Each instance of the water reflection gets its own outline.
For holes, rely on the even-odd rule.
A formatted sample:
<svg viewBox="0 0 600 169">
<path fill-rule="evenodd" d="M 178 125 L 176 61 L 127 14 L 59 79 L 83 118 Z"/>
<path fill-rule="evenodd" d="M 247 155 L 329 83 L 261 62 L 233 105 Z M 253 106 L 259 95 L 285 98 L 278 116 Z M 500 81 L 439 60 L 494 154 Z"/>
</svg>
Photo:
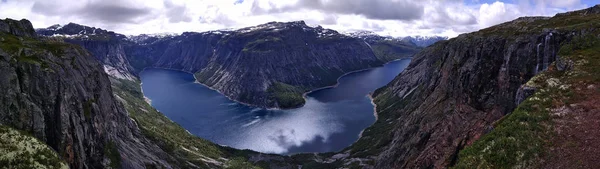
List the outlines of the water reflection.
<svg viewBox="0 0 600 169">
<path fill-rule="evenodd" d="M 367 94 L 389 82 L 409 64 L 410 60 L 400 60 L 385 65 L 385 66 L 366 71 L 350 74 L 341 78 L 339 86 L 310 93 L 307 97 L 306 105 L 298 109 L 286 110 L 269 110 L 241 105 L 230 100 L 219 93 L 194 82 L 192 74 L 177 71 L 158 69 L 147 69 L 141 73 L 144 93 L 152 101 L 152 105 L 168 117 L 196 135 L 220 144 L 242 149 L 250 149 L 262 152 L 285 154 L 304 152 L 321 152 L 338 151 L 348 146 L 358 139 L 359 133 L 374 122 L 373 109 Z"/>
</svg>

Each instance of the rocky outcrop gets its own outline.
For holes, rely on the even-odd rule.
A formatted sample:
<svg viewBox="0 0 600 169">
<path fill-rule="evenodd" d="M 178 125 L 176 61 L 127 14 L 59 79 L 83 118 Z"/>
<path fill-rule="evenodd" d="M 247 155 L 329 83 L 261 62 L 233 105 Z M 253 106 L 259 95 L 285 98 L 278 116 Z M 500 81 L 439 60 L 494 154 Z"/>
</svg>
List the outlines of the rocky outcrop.
<svg viewBox="0 0 600 169">
<path fill-rule="evenodd" d="M 3 32 L 12 34 L 17 36 L 28 37 L 37 37 L 32 25 L 28 20 L 23 19 L 23 20 L 18 21 L 12 20 L 9 21 L 11 22 L 0 22 L 0 32 Z"/>
<path fill-rule="evenodd" d="M 564 42 L 569 41 L 575 35 L 580 35 L 597 28 L 588 26 L 600 19 L 597 9 L 599 5 L 590 9 L 559 15 L 552 18 L 537 17 L 533 18 L 522 18 L 473 33 L 461 35 L 455 38 L 437 43 L 416 54 L 408 68 L 389 84 L 374 93 L 377 106 L 378 121 L 363 132 L 362 138 L 350 148 L 352 157 L 374 159 L 376 168 L 441 168 L 453 165 L 456 161 L 458 152 L 487 132 L 493 129 L 493 123 L 512 111 L 524 98 L 533 93 L 531 88 L 521 86 L 535 75 L 547 69 L 551 63 L 558 60 L 560 65 L 569 65 L 560 60 L 558 53 Z M 587 35 L 594 37 L 598 35 Z"/>
<path fill-rule="evenodd" d="M 110 82 L 101 64 L 85 50 L 78 46 L 73 45 L 48 39 L 34 39 L 35 33 L 29 22 L 25 20 L 17 21 L 8 19 L 0 21 L 0 25 L 9 25 L 9 29 L 1 29 L 0 34 L 0 124 L 28 132 L 50 146 L 72 168 L 106 168 L 110 167 L 141 168 L 148 165 L 155 165 L 170 168 L 170 164 L 165 162 L 171 158 L 157 146 L 145 138 L 127 114 L 123 107 L 113 95 Z"/>
<path fill-rule="evenodd" d="M 493 124 L 510 112 L 536 88 L 522 85 L 554 63 L 557 69 L 571 69 L 574 63 L 560 57 L 561 51 L 572 50 L 581 46 L 595 46 L 587 38 L 599 38 L 598 25 L 600 18 L 600 5 L 589 9 L 562 14 L 549 18 L 542 17 L 524 18 L 434 44 L 416 55 L 407 69 L 386 86 L 374 92 L 378 118 L 375 124 L 364 131 L 361 138 L 354 144 L 340 153 L 314 154 L 302 154 L 289 157 L 267 156 L 223 148 L 219 149 L 248 157 L 255 163 L 289 163 L 288 168 L 294 166 L 332 168 L 347 166 L 369 168 L 443 168 L 456 164 L 458 152 L 475 141 L 482 135 L 494 130 Z M 112 93 L 107 75 L 103 73 L 102 66 L 83 49 L 51 39 L 36 39 L 32 31 L 23 31 L 10 25 L 31 25 L 23 21 L 1 20 L 0 25 L 9 25 L 0 27 L 0 88 L 0 124 L 27 131 L 50 146 L 73 168 L 104 168 L 116 166 L 139 168 L 150 165 L 156 165 L 169 168 L 178 163 L 189 163 L 180 159 L 174 160 L 154 144 L 163 140 L 148 141 L 130 119 Z M 318 54 L 311 51 L 316 49 L 355 52 L 338 44 L 362 46 L 353 38 L 339 37 L 326 31 L 312 31 L 292 25 L 284 27 L 292 32 L 316 33 L 317 37 L 337 37 L 320 39 L 301 34 L 276 34 L 287 36 L 273 37 L 275 30 L 261 31 L 245 36 L 257 27 L 248 28 L 236 33 L 191 33 L 169 39 L 182 38 L 171 42 L 164 39 L 146 38 L 125 42 L 121 42 L 135 72 L 144 67 L 158 66 L 196 72 L 198 77 L 217 84 L 223 79 L 232 81 L 231 77 L 257 76 L 250 82 L 232 82 L 239 83 L 265 84 L 262 74 L 269 74 L 269 79 L 275 79 L 272 72 L 278 65 L 271 64 L 264 68 L 260 68 L 254 64 L 281 58 L 283 64 L 291 61 L 308 62 L 291 56 L 315 57 L 322 55 L 334 57 L 328 53 Z M 329 57 L 330 65 L 319 65 L 321 69 L 348 70 L 338 63 L 382 63 L 369 54 L 369 58 L 353 58 L 354 61 L 339 61 Z M 202 39 L 199 50 L 177 47 L 189 37 Z M 291 49 L 285 45 L 309 41 L 320 45 L 304 43 L 305 49 L 314 56 L 296 53 L 299 49 Z M 171 52 L 190 56 L 179 63 L 168 63 Z M 296 87 L 277 80 L 277 91 L 294 92 Z M 291 72 L 312 73 L 313 69 L 302 69 L 290 65 Z M 575 36 L 580 38 L 577 43 L 566 46 Z M 137 113 L 147 113 L 143 106 L 139 106 Z M 202 68 L 194 68 L 194 64 L 207 64 Z M 240 86 L 228 86 L 235 93 Z M 588 85 L 587 90 L 596 90 L 594 85 Z M 197 40 L 190 40 L 191 46 L 196 46 Z M 290 51 L 292 56 L 282 55 L 284 51 Z M 557 87 L 557 80 L 548 81 Z M 271 25 L 257 29 L 272 29 Z M 322 41 L 335 43 L 327 44 L 318 44 Z M 180 146 L 185 150 L 194 146 Z M 231 65 L 243 67 L 236 70 Z M 147 50 L 154 53 L 144 55 Z M 166 131 L 184 131 L 178 129 Z"/>
<path fill-rule="evenodd" d="M 66 42 L 79 45 L 86 49 L 98 60 L 102 63 L 106 72 L 115 77 L 123 79 L 136 79 L 136 75 L 137 71 L 134 70 L 125 54 L 125 49 L 128 43 L 126 43 L 127 37 L 123 35 L 97 28 L 80 25 L 74 23 L 70 23 L 63 26 L 57 24 L 45 29 L 36 29 L 37 33 L 42 36 L 58 38 L 63 40 Z"/>
</svg>

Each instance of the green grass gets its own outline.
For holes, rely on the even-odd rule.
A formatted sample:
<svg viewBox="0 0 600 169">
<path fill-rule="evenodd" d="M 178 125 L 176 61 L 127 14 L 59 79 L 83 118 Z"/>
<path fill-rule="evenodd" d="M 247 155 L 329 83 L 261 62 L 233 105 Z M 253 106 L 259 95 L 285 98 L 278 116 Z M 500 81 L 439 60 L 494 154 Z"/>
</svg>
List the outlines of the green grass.
<svg viewBox="0 0 600 169">
<path fill-rule="evenodd" d="M 572 85 L 577 84 L 589 84 L 599 83 L 600 65 L 600 38 L 588 35 L 576 35 L 571 42 L 564 43 L 559 51 L 559 55 L 563 61 L 574 63 L 573 68 L 566 71 L 557 71 L 555 67 L 546 72 L 535 76 L 526 84 L 537 89 L 535 94 L 523 102 L 511 113 L 497 123 L 493 131 L 485 135 L 471 145 L 460 151 L 458 164 L 453 168 L 513 168 L 518 167 L 533 168 L 548 155 L 548 150 L 551 146 L 552 138 L 554 131 L 550 129 L 553 124 L 549 109 L 580 102 L 584 99 L 574 94 Z M 600 33 L 597 31 L 589 33 L 593 35 Z"/>
<path fill-rule="evenodd" d="M 562 14 L 548 19 L 540 19 L 530 22 L 509 22 L 495 26 L 483 29 L 475 33 L 476 34 L 486 36 L 502 36 L 511 39 L 518 37 L 520 35 L 533 34 L 537 34 L 544 31 L 544 29 L 554 29 L 560 31 L 577 30 L 593 28 L 597 28 L 600 27 L 600 15 L 595 14 L 591 15 L 586 15 L 580 14 L 585 11 L 578 11 L 566 14 Z"/>
<path fill-rule="evenodd" d="M 543 155 L 545 142 L 549 137 L 545 126 L 549 120 L 549 113 L 546 109 L 551 106 L 552 92 L 539 92 L 525 101 L 511 114 L 500 121 L 496 126 L 493 131 L 485 135 L 473 144 L 459 152 L 459 161 L 454 168 L 511 168 L 515 166 L 528 166 L 532 160 Z"/>
<path fill-rule="evenodd" d="M 267 93 L 268 93 L 270 98 L 276 101 L 280 108 L 293 108 L 301 106 L 305 103 L 305 101 L 302 95 L 304 91 L 304 90 L 301 89 L 297 87 L 284 83 L 279 82 L 275 82 L 267 89 Z"/>
<path fill-rule="evenodd" d="M 393 120 L 389 121 L 383 119 L 395 119 L 399 118 L 400 114 L 394 112 L 397 110 L 402 109 L 414 109 L 411 107 L 405 107 L 418 95 L 414 92 L 404 98 L 400 98 L 388 92 L 383 88 L 381 88 L 377 90 L 372 94 L 376 97 L 374 101 L 377 106 L 377 110 L 378 120 L 372 125 L 364 130 L 361 138 L 350 147 L 345 149 L 351 151 L 352 157 L 366 158 L 371 156 L 375 156 L 384 150 L 385 146 L 390 144 L 392 140 L 391 136 L 397 121 Z M 419 91 L 423 89 L 423 86 L 418 86 L 415 91 Z"/>
<path fill-rule="evenodd" d="M 260 167 L 255 166 L 251 163 L 249 163 L 246 159 L 239 157 L 237 157 L 227 162 L 226 169 L 260 169 Z"/>
<path fill-rule="evenodd" d="M 0 32 L 0 49 L 8 54 L 12 57 L 13 63 L 24 63 L 28 64 L 35 65 L 47 72 L 56 72 L 50 67 L 53 65 L 64 66 L 48 59 L 41 59 L 49 53 L 50 53 L 56 57 L 64 56 L 64 51 L 68 48 L 73 48 L 78 49 L 80 47 L 61 42 L 51 41 L 46 41 L 35 39 L 23 37 L 18 37 L 13 35 Z"/>
</svg>

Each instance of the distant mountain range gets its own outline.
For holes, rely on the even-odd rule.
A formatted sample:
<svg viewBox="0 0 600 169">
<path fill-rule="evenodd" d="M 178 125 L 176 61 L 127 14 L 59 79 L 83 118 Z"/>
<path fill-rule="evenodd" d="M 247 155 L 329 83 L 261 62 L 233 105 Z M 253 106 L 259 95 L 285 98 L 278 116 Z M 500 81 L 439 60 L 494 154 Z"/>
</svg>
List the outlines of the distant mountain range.
<svg viewBox="0 0 600 169">
<path fill-rule="evenodd" d="M 94 56 L 104 64 L 105 70 L 114 76 L 134 80 L 138 73 L 147 67 L 169 68 L 194 73 L 199 82 L 217 90 L 234 100 L 257 106 L 286 108 L 297 107 L 304 104 L 302 93 L 314 89 L 335 84 L 337 77 L 345 73 L 377 66 L 393 60 L 410 57 L 422 49 L 412 42 L 373 35 L 366 37 L 349 36 L 319 26 L 315 27 L 308 26 L 302 21 L 294 22 L 273 22 L 235 30 L 220 30 L 197 33 L 192 31 L 179 34 L 170 34 L 127 36 L 97 28 L 72 23 L 62 26 L 56 25 L 43 29 L 36 29 L 37 33 L 43 36 L 63 39 L 64 41 L 80 45 L 92 52 Z"/>
<path fill-rule="evenodd" d="M 552 17 L 524 17 L 437 43 L 425 48 L 418 47 L 415 42 L 402 39 L 391 40 L 387 37 L 346 35 L 318 27 L 308 27 L 302 22 L 274 22 L 238 30 L 197 33 L 190 32 L 172 36 L 127 36 L 100 29 L 74 24 L 35 30 L 28 20 L 0 20 L 0 144 L 0 165 L 12 168 L 66 168 L 150 168 L 433 168 L 597 168 L 599 150 L 595 143 L 600 137 L 599 120 L 600 77 L 600 4 L 591 8 L 558 14 Z M 299 154 L 288 156 L 265 154 L 220 146 L 195 136 L 167 118 L 144 101 L 137 74 L 146 67 L 170 68 L 194 73 L 199 81 L 235 99 L 266 107 L 298 106 L 299 93 L 321 86 L 333 84 L 342 73 L 381 65 L 388 60 L 413 56 L 409 66 L 389 84 L 372 93 L 377 121 L 362 132 L 358 141 L 340 152 Z"/>
<path fill-rule="evenodd" d="M 413 36 L 399 37 L 385 36 L 381 36 L 371 31 L 356 31 L 354 32 L 346 32 L 345 34 L 349 36 L 355 37 L 367 40 L 380 40 L 384 39 L 386 40 L 401 41 L 407 43 L 412 43 L 420 47 L 426 47 L 431 45 L 439 41 L 446 40 L 448 40 L 448 37 L 438 36 Z"/>
</svg>

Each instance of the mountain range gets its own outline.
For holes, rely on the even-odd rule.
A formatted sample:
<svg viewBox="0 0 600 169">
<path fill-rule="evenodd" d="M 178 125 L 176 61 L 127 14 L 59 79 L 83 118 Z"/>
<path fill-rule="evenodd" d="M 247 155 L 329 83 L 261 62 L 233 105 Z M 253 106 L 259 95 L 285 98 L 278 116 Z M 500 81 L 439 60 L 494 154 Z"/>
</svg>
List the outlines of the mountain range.
<svg viewBox="0 0 600 169">
<path fill-rule="evenodd" d="M 269 108 L 292 108 L 304 105 L 303 93 L 315 89 L 336 84 L 337 77 L 349 72 L 379 66 L 390 61 L 410 57 L 422 48 L 411 43 L 383 38 L 365 41 L 359 38 L 344 35 L 329 29 L 308 26 L 302 21 L 295 22 L 275 22 L 229 31 L 189 32 L 173 36 L 127 36 L 104 30 L 72 23 L 62 26 L 54 26 L 37 30 L 38 34 L 49 37 L 59 37 L 70 43 L 78 44 L 90 51 L 99 60 L 103 62 L 107 71 L 118 77 L 129 79 L 137 76 L 144 68 L 153 67 L 172 69 L 193 73 L 199 82 L 224 94 L 233 100 L 252 105 Z"/>
<path fill-rule="evenodd" d="M 600 4 L 587 9 L 559 14 L 553 17 L 525 17 L 439 42 L 422 49 L 410 40 L 365 36 L 350 36 L 319 27 L 310 27 L 302 22 L 273 22 L 232 31 L 216 31 L 156 37 L 144 35 L 131 37 L 100 29 L 74 24 L 35 30 L 28 20 L 0 20 L 0 91 L 2 95 L 0 101 L 0 141 L 11 147 L 0 149 L 0 165 L 27 168 L 43 166 L 79 168 L 450 168 L 593 168 L 600 165 L 597 160 L 600 150 L 592 144 L 600 137 L 597 100 L 600 96 L 600 21 Z M 169 68 L 193 73 L 198 81 L 238 101 L 263 107 L 291 108 L 303 105 L 302 93 L 320 87 L 334 84 L 336 78 L 345 73 L 380 65 L 388 61 L 413 56 L 410 65 L 390 83 L 373 93 L 377 121 L 363 132 L 358 142 L 339 152 L 283 156 L 229 148 L 214 144 L 190 134 L 145 102 L 139 86 L 138 73 L 149 67 Z"/>
</svg>

